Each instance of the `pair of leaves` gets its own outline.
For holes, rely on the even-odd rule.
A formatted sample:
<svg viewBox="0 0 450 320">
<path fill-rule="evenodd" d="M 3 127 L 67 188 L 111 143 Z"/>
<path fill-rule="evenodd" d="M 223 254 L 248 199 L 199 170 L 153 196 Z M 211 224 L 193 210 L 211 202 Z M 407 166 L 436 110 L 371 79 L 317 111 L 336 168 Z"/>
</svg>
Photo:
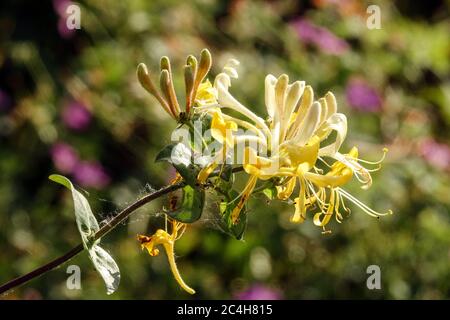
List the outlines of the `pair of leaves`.
<svg viewBox="0 0 450 320">
<path fill-rule="evenodd" d="M 99 229 L 98 223 L 92 211 L 86 198 L 77 190 L 74 187 L 70 180 L 63 176 L 54 174 L 54 175 L 49 176 L 49 179 L 64 186 L 71 191 L 74 204 L 75 217 L 78 229 L 82 239 L 83 246 L 88 252 L 90 260 L 93 262 L 95 268 L 104 280 L 108 294 L 112 294 L 118 288 L 120 281 L 120 271 L 116 263 L 109 253 L 99 246 L 100 240 L 93 240 L 94 236 Z"/>
<path fill-rule="evenodd" d="M 183 189 L 183 193 L 181 206 L 177 209 L 167 213 L 170 216 L 176 220 L 185 223 L 191 223 L 200 219 L 203 210 L 205 199 L 205 191 L 198 186 L 197 180 L 197 176 L 200 169 L 197 165 L 193 164 L 193 153 L 189 147 L 181 143 L 174 143 L 163 148 L 156 158 L 156 161 L 165 161 L 171 163 L 186 182 L 186 186 Z M 223 165 L 220 170 L 220 174 L 216 178 L 216 190 L 220 192 L 226 199 L 219 204 L 221 216 L 221 226 L 224 232 L 233 236 L 239 240 L 243 238 L 247 223 L 246 206 L 242 209 L 239 220 L 234 224 L 231 220 L 231 214 L 238 202 L 239 193 L 232 189 L 233 179 L 232 165 Z"/>
<path fill-rule="evenodd" d="M 167 213 L 172 218 L 183 223 L 192 223 L 200 219 L 203 211 L 205 199 L 205 191 L 198 186 L 197 177 L 200 169 L 197 165 L 193 164 L 193 159 L 191 149 L 182 143 L 175 143 L 167 146 L 160 151 L 156 158 L 155 162 L 164 161 L 171 163 L 182 177 L 186 183 L 182 190 L 182 199 L 181 204 L 178 208 Z"/>
</svg>

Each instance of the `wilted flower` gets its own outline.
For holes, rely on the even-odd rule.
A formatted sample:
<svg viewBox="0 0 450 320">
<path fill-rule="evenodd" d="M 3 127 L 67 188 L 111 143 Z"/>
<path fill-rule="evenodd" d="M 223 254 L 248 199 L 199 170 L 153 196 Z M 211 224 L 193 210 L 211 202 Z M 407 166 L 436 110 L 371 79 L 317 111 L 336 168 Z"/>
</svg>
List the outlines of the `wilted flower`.
<svg viewBox="0 0 450 320">
<path fill-rule="evenodd" d="M 81 185 L 85 187 L 90 187 L 98 189 L 102 188 L 108 185 L 111 180 L 104 167 L 98 162 L 82 161 L 77 164 L 73 170 L 73 174 L 76 181 Z"/>
<path fill-rule="evenodd" d="M 155 248 L 159 245 L 162 245 L 165 250 L 169 263 L 172 272 L 175 279 L 182 288 L 187 292 L 191 294 L 195 294 L 195 290 L 194 290 L 187 285 L 182 278 L 178 270 L 175 260 L 174 246 L 176 241 L 182 236 L 186 228 L 185 224 L 178 222 L 174 220 L 170 220 L 171 228 L 171 233 L 169 234 L 167 230 L 159 229 L 151 236 L 138 235 L 137 239 L 141 244 L 142 249 L 146 248 L 150 256 L 157 256 L 159 253 L 159 249 Z"/>
<path fill-rule="evenodd" d="M 380 97 L 374 88 L 370 87 L 365 81 L 357 79 L 350 81 L 346 89 L 346 96 L 348 104 L 352 107 L 358 110 L 368 112 L 378 112 L 381 108 L 382 102 Z"/>
<path fill-rule="evenodd" d="M 340 55 L 346 52 L 349 47 L 348 43 L 344 40 L 339 38 L 325 28 L 320 27 L 305 19 L 299 19 L 292 22 L 291 24 L 301 40 L 305 43 L 312 44 L 316 46 L 322 51 L 329 54 Z"/>
<path fill-rule="evenodd" d="M 68 174 L 73 172 L 79 160 L 77 151 L 71 146 L 65 143 L 56 143 L 56 144 L 52 146 L 51 150 L 51 154 L 52 160 L 56 168 L 62 173 Z"/>
<path fill-rule="evenodd" d="M 81 131 L 86 129 L 89 125 L 92 117 L 90 112 L 85 105 L 77 101 L 71 101 L 64 106 L 62 113 L 62 119 L 65 125 L 69 128 L 77 131 Z"/>
</svg>

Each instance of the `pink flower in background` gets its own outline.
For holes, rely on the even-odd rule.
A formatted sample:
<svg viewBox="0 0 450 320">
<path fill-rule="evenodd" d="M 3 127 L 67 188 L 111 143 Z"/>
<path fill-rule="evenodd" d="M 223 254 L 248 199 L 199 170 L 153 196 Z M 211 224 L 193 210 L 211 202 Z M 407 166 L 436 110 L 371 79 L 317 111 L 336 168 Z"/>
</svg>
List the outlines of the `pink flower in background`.
<svg viewBox="0 0 450 320">
<path fill-rule="evenodd" d="M 52 1 L 55 12 L 58 13 L 59 16 L 65 16 L 66 14 L 66 10 L 69 5 L 73 3 L 72 2 L 71 0 L 54 0 Z"/>
<path fill-rule="evenodd" d="M 73 147 L 64 142 L 60 142 L 53 145 L 50 152 L 55 167 L 60 173 L 67 174 L 71 174 L 76 182 L 82 186 L 99 189 L 108 185 L 111 180 L 104 167 L 99 163 L 95 161 L 81 161 L 77 152 Z"/>
<path fill-rule="evenodd" d="M 66 18 L 64 17 L 60 17 L 57 27 L 58 31 L 59 34 L 62 38 L 67 39 L 71 38 L 75 33 L 76 31 L 76 29 L 69 29 L 67 26 Z"/>
<path fill-rule="evenodd" d="M 105 169 L 99 162 L 82 161 L 77 164 L 74 170 L 73 174 L 75 181 L 79 184 L 84 187 L 89 187 L 98 189 L 102 188 L 106 186 L 110 183 L 110 178 Z"/>
<path fill-rule="evenodd" d="M 72 173 L 79 160 L 78 154 L 74 148 L 69 145 L 65 143 L 58 143 L 53 145 L 51 149 L 51 155 L 54 165 L 58 171 L 65 174 Z"/>
<path fill-rule="evenodd" d="M 439 143 L 431 139 L 425 139 L 420 143 L 419 148 L 419 152 L 429 164 L 439 169 L 444 170 L 450 170 L 450 148 L 447 144 Z"/>
<path fill-rule="evenodd" d="M 86 129 L 89 125 L 91 121 L 92 116 L 89 110 L 81 103 L 76 101 L 72 101 L 64 106 L 62 113 L 62 119 L 65 125 L 69 128 L 77 131 L 81 131 Z"/>
<path fill-rule="evenodd" d="M 278 300 L 282 299 L 282 296 L 280 292 L 276 290 L 270 288 L 259 284 L 255 284 L 257 285 L 252 285 L 251 287 L 244 291 L 236 295 L 236 299 L 241 300 Z"/>
<path fill-rule="evenodd" d="M 57 28 L 59 33 L 61 37 L 66 39 L 70 38 L 75 34 L 76 30 L 77 29 L 69 29 L 67 26 L 67 19 L 68 15 L 66 11 L 69 5 L 73 4 L 73 2 L 69 0 L 53 0 L 53 5 L 55 10 L 59 17 Z"/>
<path fill-rule="evenodd" d="M 346 41 L 338 37 L 331 32 L 327 29 L 316 25 L 312 23 L 305 19 L 299 19 L 292 22 L 291 24 L 297 33 L 300 39 L 304 42 L 308 44 L 312 44 L 316 46 L 325 53 L 336 55 L 340 55 L 344 53 L 349 49 L 349 45 Z"/>
<path fill-rule="evenodd" d="M 376 112 L 381 110 L 382 102 L 380 97 L 374 88 L 370 87 L 365 81 L 359 79 L 355 79 L 350 81 L 346 89 L 346 96 L 348 104 L 355 109 L 362 111 L 369 112 Z"/>
</svg>

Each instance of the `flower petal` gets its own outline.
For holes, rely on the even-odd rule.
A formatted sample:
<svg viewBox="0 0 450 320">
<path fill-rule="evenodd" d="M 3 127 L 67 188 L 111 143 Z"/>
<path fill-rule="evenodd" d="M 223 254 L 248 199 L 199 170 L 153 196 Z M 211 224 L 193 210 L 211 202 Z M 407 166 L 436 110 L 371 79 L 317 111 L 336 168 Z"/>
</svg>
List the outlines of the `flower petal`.
<svg viewBox="0 0 450 320">
<path fill-rule="evenodd" d="M 279 186 L 276 187 L 277 191 L 277 195 L 278 199 L 285 200 L 289 199 L 289 198 L 294 190 L 296 183 L 297 178 L 295 177 L 291 177 L 287 179 L 287 180 L 283 185 Z"/>
<path fill-rule="evenodd" d="M 284 140 L 289 127 L 294 109 L 296 108 L 301 97 L 303 93 L 305 85 L 305 81 L 297 81 L 288 87 L 288 89 L 285 104 L 284 111 L 282 115 L 281 123 L 280 136 L 282 140 Z"/>
<path fill-rule="evenodd" d="M 251 120 L 265 132 L 269 136 L 271 136 L 270 130 L 268 128 L 263 119 L 259 117 L 243 105 L 238 101 L 229 93 L 228 88 L 230 85 L 230 77 L 224 73 L 220 73 L 215 79 L 214 86 L 217 90 L 218 94 L 218 101 L 221 106 L 225 108 L 229 108 L 234 110 L 240 113 Z"/>
<path fill-rule="evenodd" d="M 327 103 L 328 109 L 327 115 L 326 119 L 327 119 L 337 112 L 337 104 L 336 99 L 333 93 L 331 92 L 327 92 L 326 96 L 325 94 L 325 99 Z"/>
<path fill-rule="evenodd" d="M 296 135 L 293 140 L 294 144 L 302 146 L 308 142 L 318 126 L 321 113 L 321 106 L 318 102 L 314 102 L 308 111 L 303 121 L 299 127 Z"/>
<path fill-rule="evenodd" d="M 341 113 L 334 113 L 318 131 L 317 133 L 321 138 L 323 140 L 330 134 L 332 130 L 336 130 L 337 134 L 335 141 L 327 146 L 323 147 L 319 150 L 319 156 L 326 156 L 333 157 L 338 151 L 342 144 L 345 139 L 347 132 L 347 120 L 345 115 Z"/>
<path fill-rule="evenodd" d="M 277 79 L 272 75 L 270 74 L 266 76 L 265 81 L 265 102 L 267 110 L 269 117 L 273 119 L 274 117 L 276 105 L 275 100 L 275 85 L 277 81 Z"/>
<path fill-rule="evenodd" d="M 298 129 L 308 111 L 312 104 L 314 99 L 314 93 L 312 87 L 308 85 L 304 89 L 298 109 L 296 111 L 295 119 L 289 129 L 286 137 L 289 139 L 295 135 L 298 131 Z"/>
</svg>

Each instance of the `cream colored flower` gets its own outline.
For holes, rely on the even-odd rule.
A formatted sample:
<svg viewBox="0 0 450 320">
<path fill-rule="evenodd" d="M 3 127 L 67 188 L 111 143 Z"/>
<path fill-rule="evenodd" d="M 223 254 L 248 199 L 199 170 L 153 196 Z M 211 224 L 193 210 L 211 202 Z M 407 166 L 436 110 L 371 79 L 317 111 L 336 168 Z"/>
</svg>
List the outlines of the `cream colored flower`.
<svg viewBox="0 0 450 320">
<path fill-rule="evenodd" d="M 344 198 L 354 203 L 371 216 L 381 216 L 392 212 L 380 213 L 369 208 L 341 188 L 355 176 L 363 184 L 363 188 L 370 187 L 372 180 L 369 170 L 362 166 L 361 162 L 378 165 L 384 158 L 377 162 L 369 162 L 358 159 L 358 150 L 354 148 L 347 154 L 340 153 L 340 149 L 347 135 L 347 117 L 337 111 L 337 103 L 334 95 L 330 91 L 323 97 L 315 101 L 313 89 L 302 81 L 296 81 L 290 84 L 287 74 L 277 78 L 269 74 L 265 80 L 265 101 L 268 117 L 264 119 L 258 116 L 233 97 L 229 91 L 231 84 L 231 78 L 237 78 L 236 66 L 237 62 L 233 61 L 232 65 L 228 65 L 215 79 L 214 84 L 216 99 L 211 99 L 212 103 L 198 106 L 197 111 L 215 113 L 218 107 L 222 109 L 230 109 L 240 114 L 239 118 L 227 115 L 224 111 L 220 114 L 222 118 L 250 131 L 252 135 L 243 138 L 259 141 L 258 148 L 246 147 L 243 165 L 244 169 L 250 176 L 246 186 L 240 195 L 240 199 L 232 214 L 233 222 L 237 221 L 241 210 L 255 188 L 258 179 L 265 180 L 276 177 L 281 181 L 277 188 L 279 199 L 287 200 L 298 186 L 298 195 L 295 199 L 295 212 L 292 218 L 292 222 L 303 222 L 306 218 L 306 212 L 314 207 L 319 209 L 313 220 L 315 224 L 324 228 L 334 213 L 339 222 L 342 218 L 340 208 L 347 210 L 344 203 Z M 325 174 L 315 165 L 320 161 L 328 165 L 331 169 Z M 326 158 L 334 162 L 331 166 L 327 164 Z M 336 132 L 334 138 L 330 139 L 332 132 Z M 238 139 L 231 139 L 234 143 Z"/>
</svg>

